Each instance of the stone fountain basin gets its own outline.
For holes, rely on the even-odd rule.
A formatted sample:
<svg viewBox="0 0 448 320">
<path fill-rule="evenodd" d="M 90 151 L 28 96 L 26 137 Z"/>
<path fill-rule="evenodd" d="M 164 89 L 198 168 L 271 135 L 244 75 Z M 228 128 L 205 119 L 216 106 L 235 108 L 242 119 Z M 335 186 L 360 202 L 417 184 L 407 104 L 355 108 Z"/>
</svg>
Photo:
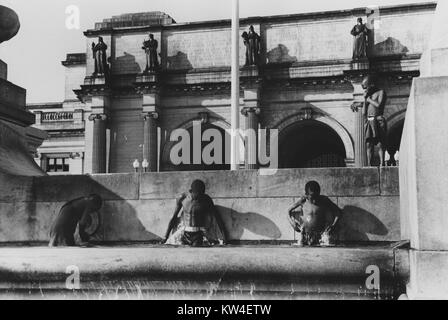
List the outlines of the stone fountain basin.
<svg viewBox="0 0 448 320">
<path fill-rule="evenodd" d="M 397 298 L 404 290 L 404 285 L 409 273 L 407 250 L 403 249 L 401 243 L 384 243 L 353 247 L 315 248 L 297 248 L 290 245 L 254 245 L 201 248 L 175 247 L 153 245 L 83 248 L 49 248 L 39 247 L 17 248 L 0 248 L 0 296 L 35 296 L 44 295 L 77 294 L 66 290 L 67 267 L 76 266 L 80 273 L 80 290 L 95 299 L 99 291 L 115 292 L 119 288 L 128 288 L 130 292 L 151 293 L 151 298 L 166 298 L 172 295 L 175 299 L 179 294 L 189 298 L 195 297 L 222 298 L 237 294 L 241 298 L 247 298 L 251 296 L 265 297 L 310 298 L 335 297 L 341 294 L 355 299 L 370 297 Z M 380 271 L 381 283 L 381 291 L 366 289 L 367 270 L 370 266 L 377 266 Z"/>
</svg>

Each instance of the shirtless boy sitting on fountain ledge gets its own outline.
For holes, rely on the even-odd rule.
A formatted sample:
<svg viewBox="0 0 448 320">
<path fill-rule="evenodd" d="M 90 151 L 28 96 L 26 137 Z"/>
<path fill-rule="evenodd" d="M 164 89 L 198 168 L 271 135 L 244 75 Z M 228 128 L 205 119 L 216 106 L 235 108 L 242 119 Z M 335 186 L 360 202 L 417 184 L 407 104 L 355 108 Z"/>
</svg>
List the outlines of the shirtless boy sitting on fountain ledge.
<svg viewBox="0 0 448 320">
<path fill-rule="evenodd" d="M 317 182 L 311 181 L 306 184 L 305 189 L 305 196 L 301 197 L 298 202 L 293 205 L 288 211 L 288 219 L 295 231 L 301 233 L 301 238 L 298 244 L 304 246 L 334 245 L 333 234 L 339 220 L 342 215 L 342 210 L 327 197 L 320 195 L 321 189 Z"/>
<path fill-rule="evenodd" d="M 203 181 L 199 180 L 195 180 L 191 185 L 191 190 L 187 193 L 183 193 L 177 201 L 177 204 L 172 218 L 170 222 L 163 242 L 167 244 L 182 245 L 186 245 L 194 247 L 204 246 L 209 240 L 206 238 L 208 223 L 213 217 L 220 230 L 223 237 L 223 243 L 226 243 L 227 235 L 226 230 L 219 214 L 211 198 L 205 192 L 205 185 Z M 176 223 L 181 213 L 181 224 L 178 224 L 178 230 L 170 237 L 171 232 L 176 229 Z"/>
</svg>

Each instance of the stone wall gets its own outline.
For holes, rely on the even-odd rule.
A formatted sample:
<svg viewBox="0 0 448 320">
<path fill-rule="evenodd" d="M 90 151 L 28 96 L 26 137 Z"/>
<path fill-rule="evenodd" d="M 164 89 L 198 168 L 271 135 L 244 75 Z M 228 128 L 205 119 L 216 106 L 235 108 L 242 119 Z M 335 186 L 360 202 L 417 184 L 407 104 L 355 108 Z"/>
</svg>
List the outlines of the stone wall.
<svg viewBox="0 0 448 320">
<path fill-rule="evenodd" d="M 74 89 L 79 87 L 83 82 L 86 75 L 86 69 L 85 65 L 75 65 L 66 67 L 65 72 L 65 101 L 77 101 L 77 97 L 73 91 Z"/>
<path fill-rule="evenodd" d="M 198 178 L 203 179 L 228 229 L 232 240 L 294 240 L 294 234 L 286 218 L 288 207 L 302 194 L 305 183 L 310 180 L 316 180 L 321 184 L 323 194 L 327 195 L 343 209 L 345 214 L 339 231 L 341 239 L 348 241 L 399 241 L 400 235 L 398 169 L 335 169 L 281 170 L 274 176 L 262 176 L 256 171 L 224 172 L 183 172 L 138 174 L 123 174 L 88 176 L 65 176 L 25 178 L 2 175 L 0 187 L 0 242 L 47 242 L 50 225 L 64 203 L 74 198 L 92 193 L 99 193 L 105 201 L 101 214 L 104 223 L 96 238 L 100 241 L 122 242 L 135 241 L 152 241 L 160 239 L 164 234 L 174 208 L 176 197 L 181 193 L 187 191 L 192 180 Z"/>
</svg>

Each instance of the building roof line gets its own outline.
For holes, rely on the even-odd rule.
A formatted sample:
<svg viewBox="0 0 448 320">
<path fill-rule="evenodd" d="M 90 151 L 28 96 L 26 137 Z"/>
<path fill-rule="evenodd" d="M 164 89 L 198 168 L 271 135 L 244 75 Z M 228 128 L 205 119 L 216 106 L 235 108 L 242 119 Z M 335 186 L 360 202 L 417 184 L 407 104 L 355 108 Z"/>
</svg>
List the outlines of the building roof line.
<svg viewBox="0 0 448 320">
<path fill-rule="evenodd" d="M 285 22 L 293 20 L 311 20 L 327 18 L 338 18 L 352 16 L 366 15 L 366 9 L 369 7 L 362 7 L 352 9 L 325 11 L 283 15 L 263 16 L 256 16 L 243 18 L 240 20 L 242 25 L 280 21 Z M 212 20 L 189 22 L 184 22 L 165 25 L 144 26 L 115 28 L 97 29 L 90 29 L 84 32 L 86 36 L 102 34 L 109 34 L 117 32 L 133 31 L 138 32 L 149 30 L 168 30 L 198 28 L 207 26 L 211 27 L 230 26 L 232 20 L 228 19 L 223 19 L 219 20 Z M 427 2 L 423 3 L 416 3 L 396 5 L 384 6 L 379 7 L 384 14 L 388 13 L 392 13 L 405 10 L 410 11 L 435 10 L 438 2 Z"/>
</svg>

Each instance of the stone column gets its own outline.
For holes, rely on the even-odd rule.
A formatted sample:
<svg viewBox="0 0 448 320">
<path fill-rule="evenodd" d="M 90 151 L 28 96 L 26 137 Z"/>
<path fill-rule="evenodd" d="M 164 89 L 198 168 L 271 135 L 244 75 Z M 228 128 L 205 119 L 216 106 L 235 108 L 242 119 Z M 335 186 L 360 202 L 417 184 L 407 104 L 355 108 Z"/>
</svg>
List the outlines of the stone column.
<svg viewBox="0 0 448 320">
<path fill-rule="evenodd" d="M 245 161 L 245 170 L 255 170 L 259 168 L 257 159 L 258 145 L 258 115 L 261 113 L 260 108 L 252 107 L 246 107 L 242 109 L 242 113 L 245 117 L 245 126 L 246 132 Z"/>
<path fill-rule="evenodd" d="M 157 119 L 159 118 L 159 114 L 156 112 L 148 112 L 142 114 L 144 122 L 144 134 L 143 155 L 143 159 L 146 159 L 149 163 L 148 172 L 157 172 L 158 151 L 157 144 Z"/>
<path fill-rule="evenodd" d="M 159 84 L 159 78 L 157 72 L 151 72 L 149 73 L 137 75 L 135 86 L 136 92 L 142 96 L 142 117 L 144 122 L 143 143 L 143 157 L 142 161 L 147 160 L 149 164 L 148 171 L 151 172 L 157 172 L 158 170 L 159 152 L 158 147 L 158 130 L 157 119 L 159 119 L 160 113 L 160 92 L 161 88 Z"/>
<path fill-rule="evenodd" d="M 242 73 L 242 82 L 241 80 L 244 96 L 244 107 L 241 112 L 245 119 L 245 129 L 244 133 L 246 133 L 245 142 L 245 170 L 255 170 L 259 168 L 258 157 L 258 135 L 259 119 L 258 117 L 261 113 L 260 104 L 261 98 L 262 78 L 260 77 L 258 67 L 254 66 L 243 68 Z"/>
<path fill-rule="evenodd" d="M 365 120 L 363 114 L 363 103 L 355 103 L 353 106 L 353 111 L 355 119 L 354 118 L 355 126 L 355 134 L 354 138 L 355 146 L 355 167 L 360 168 L 367 166 L 366 142 L 365 137 Z"/>
<path fill-rule="evenodd" d="M 353 103 L 351 107 L 353 112 L 354 118 L 354 136 L 355 158 L 355 167 L 362 168 L 367 166 L 367 155 L 365 135 L 365 120 L 363 116 L 364 100 L 364 91 L 361 86 L 363 77 L 365 75 L 361 74 L 355 77 L 352 77 L 351 81 L 354 89 L 353 96 Z"/>
<path fill-rule="evenodd" d="M 106 173 L 106 124 L 107 116 L 104 114 L 91 114 L 89 117 L 89 121 L 93 121 L 93 130 L 92 153 L 92 174 L 99 174 Z"/>
<path fill-rule="evenodd" d="M 240 127 L 239 119 L 240 115 L 240 74 L 239 51 L 240 39 L 239 4 L 239 0 L 232 0 L 232 17 L 231 40 L 232 45 L 231 49 L 231 106 L 230 110 L 231 116 L 231 157 L 230 155 L 231 163 L 231 170 L 235 171 L 239 170 L 240 163 L 239 150 L 239 139 L 238 135 Z"/>
<path fill-rule="evenodd" d="M 42 171 L 47 172 L 48 168 L 48 161 L 47 154 L 46 156 L 45 154 L 40 156 L 40 166 L 42 170 Z"/>
</svg>

